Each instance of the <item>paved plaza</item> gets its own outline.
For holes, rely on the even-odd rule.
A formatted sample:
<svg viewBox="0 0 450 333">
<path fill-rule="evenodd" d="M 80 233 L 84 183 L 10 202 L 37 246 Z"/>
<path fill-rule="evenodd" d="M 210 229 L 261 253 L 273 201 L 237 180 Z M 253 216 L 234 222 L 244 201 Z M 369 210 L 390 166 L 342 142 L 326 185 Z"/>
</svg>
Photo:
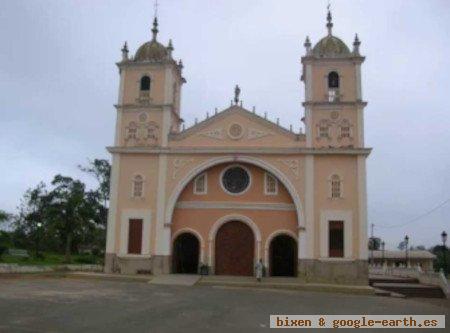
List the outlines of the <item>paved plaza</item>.
<svg viewBox="0 0 450 333">
<path fill-rule="evenodd" d="M 188 286 L 158 285 L 134 281 L 113 281 L 78 278 L 62 278 L 31 276 L 25 277 L 0 277 L 0 332 L 208 332 L 250 332 L 269 331 L 269 314 L 444 314 L 450 317 L 450 301 L 445 299 L 407 299 L 319 292 L 215 286 Z"/>
</svg>

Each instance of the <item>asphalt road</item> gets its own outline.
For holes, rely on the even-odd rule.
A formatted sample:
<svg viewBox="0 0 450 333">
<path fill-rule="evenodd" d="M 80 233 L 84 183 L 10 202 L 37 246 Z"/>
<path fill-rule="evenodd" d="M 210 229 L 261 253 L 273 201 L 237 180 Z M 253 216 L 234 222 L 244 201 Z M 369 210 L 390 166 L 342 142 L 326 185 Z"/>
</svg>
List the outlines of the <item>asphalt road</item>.
<svg viewBox="0 0 450 333">
<path fill-rule="evenodd" d="M 185 287 L 177 286 L 161 286 L 138 282 L 127 282 L 65 278 L 52 278 L 30 277 L 28 278 L 0 278 L 0 332 L 162 332 L 250 332 L 269 331 L 269 314 L 447 314 L 447 331 L 449 333 L 450 301 L 443 299 L 407 299 L 314 292 L 202 286 Z M 411 329 L 406 332 L 424 331 Z M 317 332 L 324 332 L 330 330 L 324 329 Z M 437 329 L 432 332 L 445 331 Z M 372 329 L 366 332 L 376 331 Z"/>
</svg>

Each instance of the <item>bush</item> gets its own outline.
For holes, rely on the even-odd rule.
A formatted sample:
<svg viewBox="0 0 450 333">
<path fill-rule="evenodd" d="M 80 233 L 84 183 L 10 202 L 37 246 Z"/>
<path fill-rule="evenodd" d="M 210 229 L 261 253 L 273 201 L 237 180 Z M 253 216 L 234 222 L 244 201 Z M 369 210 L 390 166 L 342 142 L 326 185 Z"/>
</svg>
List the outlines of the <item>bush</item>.
<svg viewBox="0 0 450 333">
<path fill-rule="evenodd" d="M 2 256 L 5 252 L 6 252 L 8 248 L 5 246 L 0 244 L 0 260 Z"/>
<path fill-rule="evenodd" d="M 92 255 L 96 256 L 97 257 L 101 255 L 101 250 L 99 248 L 95 247 L 92 249 Z"/>
<path fill-rule="evenodd" d="M 95 256 L 91 255 L 83 255 L 76 257 L 74 260 L 75 263 L 84 264 L 95 264 L 97 263 L 97 259 Z"/>
</svg>

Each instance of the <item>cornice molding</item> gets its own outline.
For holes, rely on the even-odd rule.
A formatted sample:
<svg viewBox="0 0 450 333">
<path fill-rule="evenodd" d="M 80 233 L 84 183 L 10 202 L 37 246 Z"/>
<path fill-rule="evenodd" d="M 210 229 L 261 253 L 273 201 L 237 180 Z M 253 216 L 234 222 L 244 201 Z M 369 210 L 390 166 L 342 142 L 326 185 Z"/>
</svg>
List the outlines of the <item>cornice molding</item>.
<svg viewBox="0 0 450 333">
<path fill-rule="evenodd" d="M 268 155 L 361 155 L 368 156 L 371 152 L 372 148 L 313 148 L 295 147 L 291 148 L 277 147 L 244 148 L 240 147 L 219 147 L 215 148 L 209 147 L 137 147 L 115 147 L 111 146 L 106 149 L 113 154 L 121 153 L 130 154 L 187 154 L 191 155 L 214 154 L 234 154 L 255 155 L 259 155 L 263 154 Z"/>
<path fill-rule="evenodd" d="M 316 57 L 313 55 L 309 55 L 311 56 L 305 56 L 301 57 L 301 63 L 303 64 L 312 63 L 316 63 L 325 62 L 323 63 L 332 62 L 350 62 L 360 64 L 364 62 L 366 57 L 362 56 L 358 56 L 340 57 L 332 58 L 334 57 L 322 58 Z"/>
<path fill-rule="evenodd" d="M 161 111 L 165 108 L 169 107 L 173 107 L 173 103 L 169 103 L 167 104 L 149 104 L 145 105 L 135 104 L 114 104 L 114 107 L 118 110 L 124 110 L 124 111 L 136 109 L 138 110 L 154 108 L 155 109 L 160 109 Z"/>
<path fill-rule="evenodd" d="M 271 121 L 270 120 L 239 106 L 234 105 L 229 107 L 222 111 L 215 114 L 210 117 L 205 119 L 189 128 L 177 133 L 171 133 L 169 137 L 170 140 L 177 141 L 181 140 L 198 131 L 204 130 L 208 126 L 219 120 L 231 115 L 234 113 L 238 113 L 254 121 L 264 127 L 266 127 L 285 135 L 296 141 L 305 141 L 307 137 L 303 134 L 294 133 L 287 129 Z"/>
<path fill-rule="evenodd" d="M 160 112 L 164 111 L 165 108 L 169 108 L 172 114 L 176 117 L 178 121 L 183 122 L 184 122 L 184 119 L 179 116 L 180 115 L 176 113 L 174 109 L 174 104 L 170 103 L 171 104 L 151 104 L 147 105 L 131 104 L 121 104 L 123 105 L 114 104 L 114 108 L 115 107 L 117 111 L 126 112 L 142 112 L 143 110 L 148 111 L 153 111 Z"/>
<path fill-rule="evenodd" d="M 154 67 L 162 67 L 160 66 L 168 67 L 172 67 L 178 75 L 182 82 L 183 83 L 187 83 L 186 79 L 182 76 L 182 72 L 179 66 L 175 60 L 173 59 L 166 59 L 159 61 L 134 61 L 133 59 L 129 59 L 124 61 L 116 62 L 116 66 L 121 70 L 125 68 L 131 68 Z"/>
<path fill-rule="evenodd" d="M 263 210 L 286 211 L 295 211 L 296 209 L 294 204 L 281 203 L 265 202 L 231 202 L 209 201 L 181 201 L 176 204 L 175 208 L 182 209 L 227 209 L 240 210 L 238 209 L 247 210 Z"/>
<path fill-rule="evenodd" d="M 305 107 L 310 106 L 319 106 L 330 107 L 330 108 L 334 107 L 345 106 L 361 106 L 363 107 L 367 106 L 368 102 L 364 101 L 339 101 L 335 102 L 321 101 L 306 101 L 301 104 Z"/>
</svg>

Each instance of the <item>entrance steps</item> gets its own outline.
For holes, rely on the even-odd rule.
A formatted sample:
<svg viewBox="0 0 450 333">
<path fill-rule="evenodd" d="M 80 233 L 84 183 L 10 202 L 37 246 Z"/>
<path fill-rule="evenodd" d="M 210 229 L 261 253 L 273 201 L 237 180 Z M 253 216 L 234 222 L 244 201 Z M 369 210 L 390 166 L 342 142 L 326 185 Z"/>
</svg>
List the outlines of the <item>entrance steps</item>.
<svg viewBox="0 0 450 333">
<path fill-rule="evenodd" d="M 284 289 L 291 290 L 308 291 L 331 292 L 371 295 L 374 295 L 374 290 L 371 286 L 357 285 L 343 285 L 333 284 L 307 283 L 299 278 L 291 277 L 264 277 L 261 282 L 258 282 L 255 277 L 249 276 L 225 276 L 207 275 L 209 276 L 204 276 L 198 281 L 197 285 L 222 286 L 226 287 L 249 288 Z"/>
<path fill-rule="evenodd" d="M 415 278 L 382 276 L 369 276 L 369 284 L 375 288 L 375 294 L 382 296 L 395 296 L 414 297 L 437 298 L 444 298 L 445 296 L 441 288 L 437 286 L 422 284 Z"/>
<path fill-rule="evenodd" d="M 163 275 L 157 275 L 152 278 L 148 283 L 150 284 L 161 285 L 169 285 L 190 286 L 195 285 L 199 280 L 201 277 L 200 275 L 188 274 L 165 274 Z"/>
</svg>

